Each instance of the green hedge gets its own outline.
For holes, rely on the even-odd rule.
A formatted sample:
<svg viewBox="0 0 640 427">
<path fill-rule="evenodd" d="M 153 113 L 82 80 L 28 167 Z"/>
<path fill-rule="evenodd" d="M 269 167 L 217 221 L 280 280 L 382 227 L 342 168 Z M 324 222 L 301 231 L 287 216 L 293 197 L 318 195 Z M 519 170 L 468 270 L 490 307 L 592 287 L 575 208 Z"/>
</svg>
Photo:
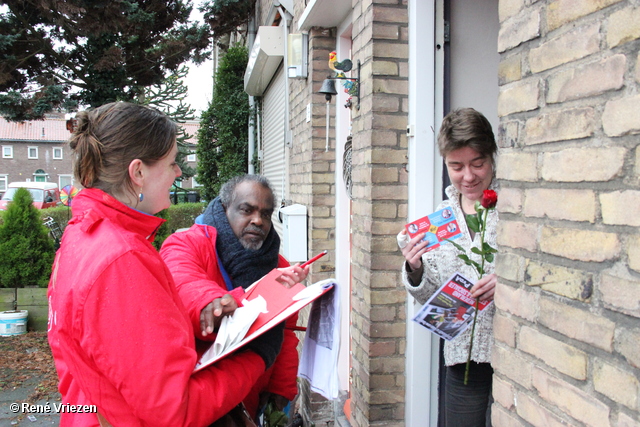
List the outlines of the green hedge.
<svg viewBox="0 0 640 427">
<path fill-rule="evenodd" d="M 40 217 L 43 222 L 46 217 L 52 217 L 60 226 L 63 231 L 67 223 L 70 218 L 70 212 L 69 208 L 64 206 L 50 208 L 38 210 Z M 0 211 L 0 225 L 4 223 L 4 216 L 7 211 Z"/>
<path fill-rule="evenodd" d="M 156 237 L 156 247 L 159 247 L 166 237 L 170 234 L 181 228 L 188 228 L 193 224 L 196 217 L 201 214 L 206 206 L 205 202 L 197 203 L 183 203 L 172 205 L 167 209 L 157 215 L 167 220 Z M 68 207 L 62 206 L 60 207 L 50 208 L 39 210 L 41 220 L 51 216 L 59 225 L 62 231 L 65 229 L 68 221 L 71 217 L 71 213 Z M 3 224 L 5 211 L 0 211 L 0 224 Z"/>
<path fill-rule="evenodd" d="M 207 204 L 203 202 L 196 203 L 181 203 L 173 205 L 156 215 L 166 220 L 166 221 L 155 236 L 154 245 L 159 250 L 166 237 L 167 237 L 178 229 L 191 227 L 194 223 L 195 218 L 202 213 Z"/>
<path fill-rule="evenodd" d="M 172 205 L 166 210 L 168 213 L 167 224 L 172 233 L 181 228 L 188 228 L 192 226 L 196 217 L 202 213 L 207 205 L 205 202 L 199 202 L 197 203 L 183 203 Z"/>
</svg>

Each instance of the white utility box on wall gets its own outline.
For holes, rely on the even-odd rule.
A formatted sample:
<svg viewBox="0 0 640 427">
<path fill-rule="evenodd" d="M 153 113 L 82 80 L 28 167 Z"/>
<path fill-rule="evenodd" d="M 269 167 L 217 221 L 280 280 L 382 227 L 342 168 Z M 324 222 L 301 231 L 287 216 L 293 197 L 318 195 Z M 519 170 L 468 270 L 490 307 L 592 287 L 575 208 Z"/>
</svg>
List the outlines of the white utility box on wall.
<svg viewBox="0 0 640 427">
<path fill-rule="evenodd" d="M 299 204 L 294 204 L 280 209 L 283 223 L 283 256 L 291 263 L 306 261 L 307 259 L 307 207 Z"/>
</svg>

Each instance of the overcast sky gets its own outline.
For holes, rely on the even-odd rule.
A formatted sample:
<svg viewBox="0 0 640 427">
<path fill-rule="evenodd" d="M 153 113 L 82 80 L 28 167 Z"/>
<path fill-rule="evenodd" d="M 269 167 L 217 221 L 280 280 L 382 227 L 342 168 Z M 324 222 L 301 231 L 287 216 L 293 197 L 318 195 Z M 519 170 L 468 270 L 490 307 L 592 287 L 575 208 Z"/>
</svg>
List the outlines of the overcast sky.
<svg viewBox="0 0 640 427">
<path fill-rule="evenodd" d="M 188 93 L 186 101 L 196 110 L 196 116 L 199 117 L 202 111 L 206 110 L 212 97 L 213 61 L 209 60 L 198 66 L 192 63 L 188 63 L 190 70 L 185 83 L 188 88 Z M 203 0 L 193 0 L 193 9 L 191 16 L 191 20 L 200 20 L 202 16 L 198 9 Z"/>
<path fill-rule="evenodd" d="M 202 111 L 206 110 L 212 97 L 213 61 L 209 60 L 198 66 L 191 63 L 189 64 L 190 70 L 185 82 L 188 88 L 188 94 L 185 102 L 191 105 L 196 111 L 196 116 L 199 117 Z"/>
</svg>

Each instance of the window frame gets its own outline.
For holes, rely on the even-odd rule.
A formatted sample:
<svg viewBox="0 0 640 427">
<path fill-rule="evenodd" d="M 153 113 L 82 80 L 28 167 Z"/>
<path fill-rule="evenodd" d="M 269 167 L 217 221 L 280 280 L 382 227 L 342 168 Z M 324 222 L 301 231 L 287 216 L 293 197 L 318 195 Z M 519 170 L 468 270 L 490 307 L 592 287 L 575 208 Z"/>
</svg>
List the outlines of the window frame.
<svg viewBox="0 0 640 427">
<path fill-rule="evenodd" d="M 39 157 L 39 150 L 37 146 L 27 146 L 27 158 L 37 160 Z M 35 156 L 33 156 L 31 155 L 31 151 L 32 149 L 35 150 Z"/>
<path fill-rule="evenodd" d="M 74 178 L 73 174 L 59 174 L 58 177 L 58 187 L 61 189 L 65 187 L 66 185 L 70 185 L 73 186 L 74 184 Z M 61 182 L 64 180 L 66 182 Z"/>
<path fill-rule="evenodd" d="M 2 148 L 2 158 L 12 159 L 13 157 L 13 146 L 11 145 L 3 145 Z M 8 154 L 5 153 L 6 148 L 10 150 L 10 153 Z"/>
</svg>

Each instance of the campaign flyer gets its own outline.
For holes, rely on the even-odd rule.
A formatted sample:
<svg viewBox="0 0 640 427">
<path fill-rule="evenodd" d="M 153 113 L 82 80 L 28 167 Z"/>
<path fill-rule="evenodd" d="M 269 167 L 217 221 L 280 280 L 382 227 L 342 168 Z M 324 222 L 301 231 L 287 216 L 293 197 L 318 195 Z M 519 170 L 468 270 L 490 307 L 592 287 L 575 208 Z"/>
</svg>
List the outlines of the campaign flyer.
<svg viewBox="0 0 640 427">
<path fill-rule="evenodd" d="M 451 340 L 468 328 L 472 321 L 475 310 L 475 300 L 471 295 L 470 290 L 475 283 L 459 273 L 454 273 L 448 281 L 444 283 L 422 307 L 412 320 L 426 328 L 431 332 L 446 340 Z M 478 308 L 480 312 L 493 302 L 485 301 L 478 304 Z"/>
<path fill-rule="evenodd" d="M 421 233 L 426 233 L 423 240 L 429 242 L 426 248 L 428 252 L 438 247 L 447 239 L 454 240 L 461 236 L 461 231 L 452 208 L 447 207 L 433 213 L 410 223 L 405 226 L 410 237 L 412 238 Z"/>
</svg>

